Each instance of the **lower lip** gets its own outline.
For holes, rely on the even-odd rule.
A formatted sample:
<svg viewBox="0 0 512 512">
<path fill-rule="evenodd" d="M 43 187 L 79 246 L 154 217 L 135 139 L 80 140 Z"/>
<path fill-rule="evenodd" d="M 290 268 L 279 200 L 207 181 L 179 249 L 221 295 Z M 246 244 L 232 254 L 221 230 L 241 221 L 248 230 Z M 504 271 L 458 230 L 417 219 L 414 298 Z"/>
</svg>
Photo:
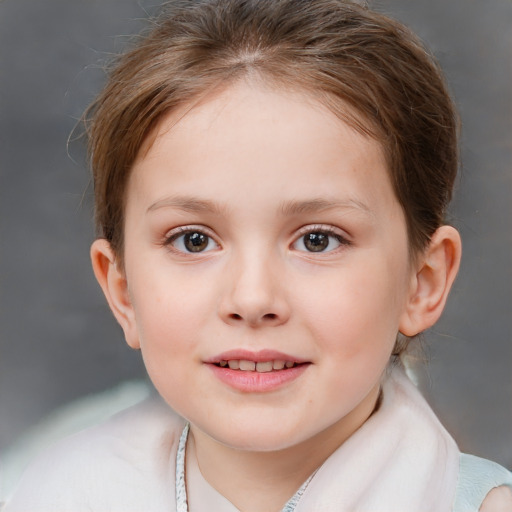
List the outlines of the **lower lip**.
<svg viewBox="0 0 512 512">
<path fill-rule="evenodd" d="M 222 367 L 212 364 L 208 364 L 216 377 L 222 382 L 239 391 L 249 393 L 257 393 L 270 392 L 278 389 L 292 382 L 302 375 L 310 364 L 306 363 L 288 369 L 266 372 L 232 370 L 227 367 Z"/>
</svg>

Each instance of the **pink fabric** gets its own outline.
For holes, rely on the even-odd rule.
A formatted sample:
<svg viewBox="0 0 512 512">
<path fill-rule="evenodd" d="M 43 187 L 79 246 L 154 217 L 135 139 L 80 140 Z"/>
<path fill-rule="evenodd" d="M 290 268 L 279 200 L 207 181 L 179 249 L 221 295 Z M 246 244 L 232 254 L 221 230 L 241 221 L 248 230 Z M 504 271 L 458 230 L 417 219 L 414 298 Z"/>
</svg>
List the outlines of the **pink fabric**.
<svg viewBox="0 0 512 512">
<path fill-rule="evenodd" d="M 322 465 L 312 480 L 295 512 L 448 512 L 452 510 L 459 472 L 459 451 L 454 441 L 441 424 L 417 389 L 400 369 L 395 368 L 384 386 L 383 400 L 379 411 L 375 414 Z"/>
<path fill-rule="evenodd" d="M 400 368 L 395 368 L 384 382 L 382 403 L 379 410 L 347 441 L 327 459 L 312 479 L 297 507 L 296 512 L 448 512 L 452 510 L 459 470 L 459 452 L 455 443 L 439 422 L 424 399 Z M 61 442 L 37 460 L 27 472 L 12 500 L 2 512 L 170 512 L 175 511 L 175 460 L 177 444 L 185 422 L 158 399 L 145 402 L 117 415 L 106 423 L 83 432 Z M 236 512 L 236 508 L 204 481 L 195 460 L 186 463 L 191 512 Z"/>
</svg>

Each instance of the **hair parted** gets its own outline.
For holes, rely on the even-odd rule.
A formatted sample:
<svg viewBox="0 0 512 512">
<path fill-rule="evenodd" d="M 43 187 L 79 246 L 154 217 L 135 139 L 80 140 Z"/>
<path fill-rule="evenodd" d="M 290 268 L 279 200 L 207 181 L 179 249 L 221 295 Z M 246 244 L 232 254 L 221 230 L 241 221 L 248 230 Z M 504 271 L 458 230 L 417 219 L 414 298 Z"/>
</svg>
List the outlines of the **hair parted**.
<svg viewBox="0 0 512 512">
<path fill-rule="evenodd" d="M 122 262 L 125 194 L 130 171 L 148 135 L 165 114 L 181 106 L 191 105 L 212 91 L 251 75 L 277 86 L 310 94 L 352 127 L 378 140 L 384 150 L 393 187 L 405 214 L 412 252 L 424 249 L 436 229 L 443 223 L 458 168 L 458 118 L 437 64 L 416 37 L 400 23 L 355 3 L 342 0 L 176 0 L 165 4 L 149 32 L 141 38 L 135 47 L 117 59 L 104 89 L 86 113 L 86 127 L 89 138 L 89 153 L 94 179 L 96 223 L 99 236 L 106 238 Z"/>
</svg>

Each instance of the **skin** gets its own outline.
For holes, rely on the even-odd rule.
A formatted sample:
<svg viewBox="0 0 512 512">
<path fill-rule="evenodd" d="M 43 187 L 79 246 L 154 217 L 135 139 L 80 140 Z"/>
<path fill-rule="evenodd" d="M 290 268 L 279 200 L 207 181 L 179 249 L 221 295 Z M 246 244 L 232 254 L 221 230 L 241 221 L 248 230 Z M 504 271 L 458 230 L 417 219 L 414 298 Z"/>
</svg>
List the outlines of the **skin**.
<svg viewBox="0 0 512 512">
<path fill-rule="evenodd" d="M 503 486 L 492 489 L 489 493 L 482 504 L 479 512 L 509 512 L 512 508 L 512 491 L 510 488 Z"/>
<path fill-rule="evenodd" d="M 97 240 L 92 247 L 93 268 L 131 348 L 140 348 L 149 374 L 159 392 L 174 409 L 191 422 L 190 450 L 194 451 L 205 479 L 242 511 L 279 510 L 303 481 L 372 414 L 381 383 L 398 331 L 412 336 L 432 325 L 441 313 L 460 260 L 460 239 L 453 227 L 440 227 L 424 254 L 410 255 L 405 218 L 392 189 L 380 143 L 354 131 L 310 97 L 267 88 L 260 83 L 242 82 L 211 95 L 186 113 L 174 112 L 160 122 L 151 144 L 136 161 L 127 188 L 124 265 L 121 270 L 106 240 Z M 227 350 L 278 350 L 307 363 L 299 378 L 267 392 L 240 391 L 219 380 L 208 361 Z M 209 237 L 204 251 L 189 253 L 183 233 L 199 232 Z M 303 241 L 307 232 L 329 237 L 326 250 L 312 253 Z"/>
</svg>

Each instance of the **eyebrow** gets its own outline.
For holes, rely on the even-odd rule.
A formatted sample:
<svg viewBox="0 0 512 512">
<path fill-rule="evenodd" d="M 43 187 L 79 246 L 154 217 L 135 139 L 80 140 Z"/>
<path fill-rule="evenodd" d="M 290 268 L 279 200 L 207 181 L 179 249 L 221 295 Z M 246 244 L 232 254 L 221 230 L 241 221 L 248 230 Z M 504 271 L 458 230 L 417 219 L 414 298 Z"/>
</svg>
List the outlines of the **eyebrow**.
<svg viewBox="0 0 512 512">
<path fill-rule="evenodd" d="M 373 216 L 372 210 L 364 203 L 354 198 L 350 198 L 341 200 L 337 199 L 314 198 L 307 200 L 298 200 L 286 201 L 282 203 L 279 209 L 282 216 L 289 216 L 316 213 L 328 210 L 337 209 L 354 209 Z M 148 207 L 147 213 L 166 207 L 175 208 L 194 213 L 209 213 L 217 215 L 225 214 L 227 207 L 223 205 L 210 200 L 202 199 L 190 196 L 172 196 L 157 201 Z"/>
<path fill-rule="evenodd" d="M 364 203 L 354 198 L 349 198 L 341 200 L 337 199 L 314 198 L 314 199 L 302 201 L 289 201 L 282 204 L 281 209 L 282 215 L 287 216 L 321 212 L 323 211 L 335 209 L 353 209 L 361 211 L 372 216 L 373 216 L 372 210 Z"/>
<path fill-rule="evenodd" d="M 147 208 L 147 213 L 162 208 L 168 207 L 180 209 L 188 212 L 199 213 L 210 213 L 220 215 L 225 212 L 226 208 L 219 204 L 209 200 L 206 200 L 189 196 L 171 196 L 157 201 Z"/>
</svg>

